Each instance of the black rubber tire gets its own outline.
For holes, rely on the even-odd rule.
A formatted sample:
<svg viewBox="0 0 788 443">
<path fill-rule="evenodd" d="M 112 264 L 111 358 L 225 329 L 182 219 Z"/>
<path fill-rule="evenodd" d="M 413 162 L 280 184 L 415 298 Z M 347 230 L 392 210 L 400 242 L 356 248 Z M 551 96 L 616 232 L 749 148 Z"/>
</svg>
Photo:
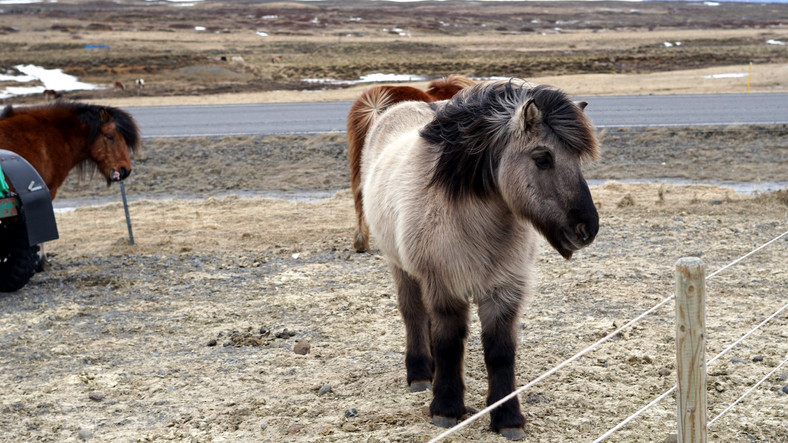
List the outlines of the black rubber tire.
<svg viewBox="0 0 788 443">
<path fill-rule="evenodd" d="M 28 243 L 26 226 L 21 216 L 14 219 L 4 219 L 0 227 L 0 292 L 13 292 L 25 286 L 35 273 L 38 265 L 38 259 L 39 246 L 35 245 L 31 247 Z"/>
</svg>

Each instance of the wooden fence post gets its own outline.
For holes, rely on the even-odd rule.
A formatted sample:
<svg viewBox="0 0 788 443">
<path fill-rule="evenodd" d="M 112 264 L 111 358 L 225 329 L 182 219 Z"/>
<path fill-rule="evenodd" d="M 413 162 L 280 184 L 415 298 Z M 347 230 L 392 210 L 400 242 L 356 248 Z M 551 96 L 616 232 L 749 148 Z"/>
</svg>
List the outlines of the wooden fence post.
<svg viewBox="0 0 788 443">
<path fill-rule="evenodd" d="M 677 443 L 705 443 L 707 439 L 706 427 L 707 423 L 705 336 L 705 266 L 702 259 L 692 257 L 679 259 L 676 264 L 676 353 L 678 386 L 677 391 Z"/>
</svg>

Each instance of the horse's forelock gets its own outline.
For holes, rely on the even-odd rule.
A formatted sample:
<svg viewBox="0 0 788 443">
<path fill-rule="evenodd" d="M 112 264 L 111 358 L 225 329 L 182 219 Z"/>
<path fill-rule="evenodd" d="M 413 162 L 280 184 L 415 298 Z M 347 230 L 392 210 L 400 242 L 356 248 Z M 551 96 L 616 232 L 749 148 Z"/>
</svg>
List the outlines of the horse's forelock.
<svg viewBox="0 0 788 443">
<path fill-rule="evenodd" d="M 135 154 L 139 152 L 141 144 L 140 132 L 135 120 L 129 113 L 118 108 L 106 107 L 107 112 L 112 116 L 117 130 L 125 139 L 128 149 Z"/>
<path fill-rule="evenodd" d="M 566 148 L 578 156 L 592 158 L 596 158 L 598 154 L 598 142 L 592 124 L 580 107 L 572 102 L 563 91 L 541 85 L 534 88 L 531 92 L 535 104 L 542 113 L 543 123 L 552 130 Z"/>
</svg>

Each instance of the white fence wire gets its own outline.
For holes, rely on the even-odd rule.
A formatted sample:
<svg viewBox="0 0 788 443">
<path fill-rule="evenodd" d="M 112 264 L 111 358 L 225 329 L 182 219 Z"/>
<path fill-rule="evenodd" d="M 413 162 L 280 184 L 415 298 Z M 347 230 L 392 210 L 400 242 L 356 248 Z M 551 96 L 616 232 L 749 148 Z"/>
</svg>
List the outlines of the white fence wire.
<svg viewBox="0 0 788 443">
<path fill-rule="evenodd" d="M 463 429 L 501 405 L 593 350 L 652 313 L 676 297 L 673 294 L 622 326 L 535 379 L 473 415 L 455 426 L 446 430 L 432 439 L 427 443 L 435 443 Z M 612 434 L 671 394 L 677 387 L 675 386 L 661 395 L 594 441 L 601 442 Z M 787 235 L 788 230 L 778 236 L 706 276 L 707 281 L 727 269 L 737 264 Z M 787 304 L 709 361 L 707 365 L 719 358 L 748 336 L 788 307 Z M 720 416 L 728 410 L 741 399 L 730 405 Z M 754 389 L 757 385 L 743 395 L 742 398 Z M 783 361 L 774 371 L 787 362 Z M 718 416 L 712 422 L 717 420 Z"/>
</svg>

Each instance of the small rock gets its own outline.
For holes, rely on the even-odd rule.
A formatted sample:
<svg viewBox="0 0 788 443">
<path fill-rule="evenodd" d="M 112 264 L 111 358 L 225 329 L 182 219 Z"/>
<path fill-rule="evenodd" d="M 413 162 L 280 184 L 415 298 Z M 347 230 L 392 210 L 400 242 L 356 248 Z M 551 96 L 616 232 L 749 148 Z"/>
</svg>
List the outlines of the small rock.
<svg viewBox="0 0 788 443">
<path fill-rule="evenodd" d="M 311 346 L 309 342 L 305 340 L 299 340 L 295 345 L 293 349 L 293 352 L 300 355 L 305 355 L 309 353 L 310 351 Z"/>
<path fill-rule="evenodd" d="M 269 426 L 265 423 L 261 423 L 260 425 L 260 429 L 263 430 L 267 429 L 267 426 Z"/>
<path fill-rule="evenodd" d="M 731 364 L 732 363 L 741 363 L 745 364 L 748 363 L 747 361 L 739 358 L 734 357 L 730 359 Z"/>
<path fill-rule="evenodd" d="M 757 355 L 753 357 L 752 361 L 755 362 L 760 362 L 764 360 L 764 357 L 761 355 Z"/>
<path fill-rule="evenodd" d="M 94 391 L 94 392 L 89 393 L 89 399 L 97 402 L 101 401 L 105 398 L 104 394 L 98 391 Z"/>
<path fill-rule="evenodd" d="M 664 377 L 664 376 L 668 376 L 671 374 L 671 370 L 667 368 L 662 368 L 658 371 L 658 375 Z"/>
<path fill-rule="evenodd" d="M 783 387 L 782 390 L 783 393 L 788 394 L 788 385 L 787 385 Z"/>
<path fill-rule="evenodd" d="M 346 432 L 355 432 L 359 429 L 354 424 L 350 423 L 344 423 L 342 426 L 342 430 Z"/>
<path fill-rule="evenodd" d="M 664 439 L 662 443 L 677 443 L 678 440 L 677 435 L 678 434 L 672 434 L 670 435 Z"/>
<path fill-rule="evenodd" d="M 345 411 L 345 417 L 349 418 L 356 417 L 357 415 L 357 410 L 356 408 L 352 408 Z"/>
<path fill-rule="evenodd" d="M 217 344 L 217 340 L 215 339 L 211 339 L 207 344 L 207 346 L 212 347 L 216 346 Z"/>
<path fill-rule="evenodd" d="M 332 386 L 329 384 L 324 384 L 318 391 L 318 396 L 321 396 L 326 394 L 332 392 Z"/>
<path fill-rule="evenodd" d="M 82 429 L 78 431 L 77 435 L 79 439 L 84 440 L 88 440 L 92 438 L 93 437 L 92 433 L 93 432 L 88 429 Z"/>
<path fill-rule="evenodd" d="M 287 338 L 295 336 L 297 334 L 294 332 L 290 331 L 286 328 L 280 332 L 276 333 L 275 336 L 277 338 Z"/>
<path fill-rule="evenodd" d="M 287 433 L 290 434 L 295 434 L 299 432 L 306 427 L 304 426 L 306 425 L 292 425 L 287 429 Z"/>
</svg>

